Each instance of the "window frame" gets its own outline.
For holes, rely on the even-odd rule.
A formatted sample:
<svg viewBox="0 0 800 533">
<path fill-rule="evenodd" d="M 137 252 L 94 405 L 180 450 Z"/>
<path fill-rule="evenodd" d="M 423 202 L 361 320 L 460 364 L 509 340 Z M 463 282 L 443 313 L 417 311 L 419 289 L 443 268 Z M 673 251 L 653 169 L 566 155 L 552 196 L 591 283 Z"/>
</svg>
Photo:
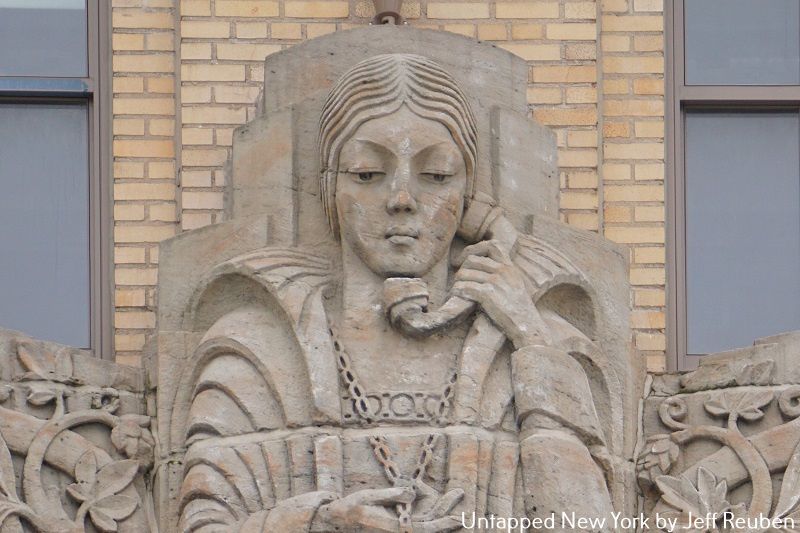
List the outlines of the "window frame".
<svg viewBox="0 0 800 533">
<path fill-rule="evenodd" d="M 113 320 L 113 211 L 111 167 L 112 146 L 111 141 L 111 9 L 110 2 L 103 0 L 87 0 L 87 77 L 77 78 L 30 76 L 0 76 L 0 103 L 44 104 L 48 103 L 81 102 L 86 104 L 88 113 L 89 223 L 89 325 L 89 349 L 98 357 L 110 360 L 114 359 L 113 342 L 114 333 Z"/>
<path fill-rule="evenodd" d="M 666 238 L 667 282 L 666 286 L 667 371 L 683 371 L 695 369 L 704 354 L 687 354 L 686 233 L 684 133 L 686 110 L 800 110 L 800 85 L 685 85 L 685 65 L 684 0 L 665 0 L 665 87 L 666 153 L 665 177 L 666 185 Z"/>
</svg>

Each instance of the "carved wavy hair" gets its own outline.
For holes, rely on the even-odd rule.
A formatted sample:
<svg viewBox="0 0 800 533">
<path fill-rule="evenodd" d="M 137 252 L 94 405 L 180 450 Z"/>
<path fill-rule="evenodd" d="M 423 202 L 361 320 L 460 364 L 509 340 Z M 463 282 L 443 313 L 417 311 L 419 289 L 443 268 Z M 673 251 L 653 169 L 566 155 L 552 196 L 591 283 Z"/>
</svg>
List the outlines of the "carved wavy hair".
<svg viewBox="0 0 800 533">
<path fill-rule="evenodd" d="M 466 165 L 467 183 L 465 201 L 469 201 L 474 195 L 477 154 L 477 129 L 474 117 L 465 96 L 453 78 L 439 65 L 421 56 L 406 54 L 386 54 L 374 56 L 357 64 L 340 78 L 331 91 L 323 107 L 320 122 L 319 151 L 321 160 L 320 192 L 326 214 L 331 228 L 338 237 L 338 224 L 335 205 L 335 194 L 339 154 L 343 145 L 361 125 L 369 120 L 389 115 L 404 105 L 418 116 L 440 122 L 448 129 L 463 155 Z"/>
</svg>

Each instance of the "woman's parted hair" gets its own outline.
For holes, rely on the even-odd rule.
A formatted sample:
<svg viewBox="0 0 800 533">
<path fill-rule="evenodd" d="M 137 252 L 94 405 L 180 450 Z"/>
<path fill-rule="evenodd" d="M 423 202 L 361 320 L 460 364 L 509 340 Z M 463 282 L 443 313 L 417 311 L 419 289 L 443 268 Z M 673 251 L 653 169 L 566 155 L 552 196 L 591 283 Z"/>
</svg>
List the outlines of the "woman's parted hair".
<svg viewBox="0 0 800 533">
<path fill-rule="evenodd" d="M 331 91 L 323 107 L 320 122 L 319 148 L 321 165 L 320 190 L 322 201 L 331 228 L 338 239 L 338 224 L 334 199 L 335 195 L 339 154 L 342 146 L 360 126 L 369 120 L 389 115 L 404 105 L 419 116 L 440 122 L 447 128 L 464 156 L 467 177 L 466 202 L 474 196 L 477 155 L 477 125 L 466 98 L 452 77 L 436 63 L 421 56 L 406 54 L 385 54 L 372 57 L 355 65 L 339 79 Z"/>
</svg>

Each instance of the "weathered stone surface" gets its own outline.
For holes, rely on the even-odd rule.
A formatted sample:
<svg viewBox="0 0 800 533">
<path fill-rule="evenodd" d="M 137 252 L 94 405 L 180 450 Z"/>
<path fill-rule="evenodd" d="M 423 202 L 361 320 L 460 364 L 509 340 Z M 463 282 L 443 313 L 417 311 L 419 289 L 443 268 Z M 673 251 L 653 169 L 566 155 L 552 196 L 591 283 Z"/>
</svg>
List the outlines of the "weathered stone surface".
<svg viewBox="0 0 800 533">
<path fill-rule="evenodd" d="M 642 373 L 630 343 L 626 253 L 611 243 L 558 222 L 554 135 L 526 120 L 524 63 L 500 49 L 449 34 L 408 28 L 372 27 L 323 37 L 270 56 L 265 62 L 266 90 L 261 115 L 236 133 L 227 196 L 228 223 L 179 236 L 161 246 L 158 337 L 150 363 L 157 389 L 160 470 L 156 478 L 161 530 L 319 531 L 447 531 L 460 528 L 460 516 L 538 516 L 566 511 L 605 515 L 615 510 L 631 516 L 636 508 L 633 461 Z"/>
<path fill-rule="evenodd" d="M 736 531 L 800 531 L 800 386 L 792 384 L 800 359 L 796 332 L 760 340 L 753 347 L 707 356 L 696 371 L 683 375 L 680 381 L 682 388 L 669 395 L 661 394 L 668 389 L 655 390 L 645 402 L 644 423 L 644 443 L 638 461 L 638 479 L 645 496 L 645 512 L 678 519 L 678 528 L 688 526 L 688 514 L 705 517 L 708 512 L 719 514 L 707 524 L 710 530 L 724 530 L 724 513 L 743 520 Z"/>
</svg>

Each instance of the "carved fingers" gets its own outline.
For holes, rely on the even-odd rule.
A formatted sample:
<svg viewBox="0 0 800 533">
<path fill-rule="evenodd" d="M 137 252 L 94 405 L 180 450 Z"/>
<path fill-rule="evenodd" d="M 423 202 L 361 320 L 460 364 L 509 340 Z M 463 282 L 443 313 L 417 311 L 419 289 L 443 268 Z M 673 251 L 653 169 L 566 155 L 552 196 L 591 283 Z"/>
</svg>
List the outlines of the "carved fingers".
<svg viewBox="0 0 800 533">
<path fill-rule="evenodd" d="M 410 487 L 397 487 L 382 489 L 368 489 L 356 492 L 321 507 L 315 516 L 312 531 L 362 530 L 396 532 L 398 525 L 398 520 L 396 512 L 387 508 L 400 504 L 410 504 L 417 497 L 414 489 Z"/>
</svg>

